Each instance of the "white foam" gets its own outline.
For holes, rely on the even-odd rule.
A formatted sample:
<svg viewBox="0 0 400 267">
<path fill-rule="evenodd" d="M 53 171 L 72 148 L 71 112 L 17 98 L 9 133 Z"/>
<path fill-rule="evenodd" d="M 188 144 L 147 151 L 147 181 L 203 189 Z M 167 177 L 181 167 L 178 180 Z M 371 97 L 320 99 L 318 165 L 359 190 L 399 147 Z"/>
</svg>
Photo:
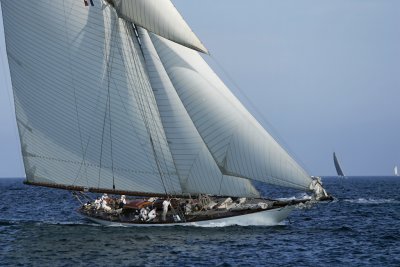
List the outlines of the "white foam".
<svg viewBox="0 0 400 267">
<path fill-rule="evenodd" d="M 347 202 L 359 204 L 379 204 L 396 203 L 400 203 L 400 201 L 398 201 L 394 199 L 383 199 L 365 198 L 359 198 L 357 199 L 346 199 L 343 201 Z"/>
<path fill-rule="evenodd" d="M 302 199 L 311 199 L 311 196 L 310 196 L 305 193 L 298 195 L 297 197 L 295 196 L 284 198 L 277 198 L 276 200 L 282 201 L 286 201 Z"/>
</svg>

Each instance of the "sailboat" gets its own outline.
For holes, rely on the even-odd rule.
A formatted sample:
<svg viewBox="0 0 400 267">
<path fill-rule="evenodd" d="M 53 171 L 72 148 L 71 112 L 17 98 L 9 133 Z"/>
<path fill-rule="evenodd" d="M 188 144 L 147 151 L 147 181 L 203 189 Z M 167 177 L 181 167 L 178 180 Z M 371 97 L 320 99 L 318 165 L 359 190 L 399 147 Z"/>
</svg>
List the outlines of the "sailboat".
<svg viewBox="0 0 400 267">
<path fill-rule="evenodd" d="M 399 176 L 398 171 L 398 169 L 397 164 L 394 168 L 394 174 L 395 176 Z"/>
<path fill-rule="evenodd" d="M 25 184 L 89 193 L 105 193 L 101 199 L 82 202 L 79 212 L 89 219 L 102 224 L 132 226 L 197 225 L 203 226 L 226 225 L 271 225 L 283 221 L 297 204 L 312 200 L 279 201 L 262 198 L 252 181 L 292 188 L 313 193 L 313 200 L 321 200 L 331 198 L 322 187 L 321 179 L 310 176 L 255 119 L 229 90 L 200 55 L 207 56 L 208 50 L 193 32 L 174 6 L 169 0 L 111 0 L 15 1 L 1 0 L 6 46 L 15 105 L 15 111 L 26 177 Z M 145 220 L 136 213 L 150 210 L 155 217 Z M 160 208 L 167 202 L 165 218 L 161 219 Z M 110 202 L 124 204 L 119 208 L 111 207 Z"/>
<path fill-rule="evenodd" d="M 333 156 L 335 168 L 337 172 L 337 175 L 343 177 L 345 176 L 343 172 L 339 162 L 336 156 L 335 152 L 333 152 Z"/>
</svg>

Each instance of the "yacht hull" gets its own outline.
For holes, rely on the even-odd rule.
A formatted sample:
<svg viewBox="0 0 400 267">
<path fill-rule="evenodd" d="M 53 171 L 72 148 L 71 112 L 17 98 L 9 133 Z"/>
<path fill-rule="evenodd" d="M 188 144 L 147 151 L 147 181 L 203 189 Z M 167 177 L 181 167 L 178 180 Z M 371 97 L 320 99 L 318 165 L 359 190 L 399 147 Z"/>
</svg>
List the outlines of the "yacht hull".
<svg viewBox="0 0 400 267">
<path fill-rule="evenodd" d="M 85 214 L 81 213 L 84 217 L 96 223 L 107 226 L 134 227 L 153 227 L 176 226 L 185 226 L 208 227 L 222 227 L 234 225 L 245 226 L 270 226 L 277 225 L 281 223 L 288 217 L 290 213 L 295 207 L 295 205 L 285 206 L 285 207 L 266 210 L 261 211 L 248 214 L 234 216 L 222 218 L 206 220 L 187 222 L 159 223 L 149 223 L 125 222 L 111 221 L 89 216 Z"/>
</svg>

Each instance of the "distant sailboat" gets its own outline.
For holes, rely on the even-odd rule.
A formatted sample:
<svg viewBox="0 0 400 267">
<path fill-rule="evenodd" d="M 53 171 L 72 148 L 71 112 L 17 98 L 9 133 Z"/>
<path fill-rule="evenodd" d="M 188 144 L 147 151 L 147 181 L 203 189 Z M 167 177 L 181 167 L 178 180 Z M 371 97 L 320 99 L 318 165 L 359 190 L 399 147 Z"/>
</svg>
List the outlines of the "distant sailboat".
<svg viewBox="0 0 400 267">
<path fill-rule="evenodd" d="M 26 176 L 26 184 L 86 192 L 104 193 L 103 198 L 81 206 L 80 213 L 94 221 L 109 225 L 192 225 L 211 226 L 216 224 L 263 225 L 276 224 L 284 220 L 299 201 L 274 201 L 263 198 L 253 185 L 253 181 L 313 192 L 316 200 L 330 199 L 319 180 L 313 178 L 279 145 L 234 96 L 197 52 L 208 54 L 207 50 L 189 27 L 169 0 L 106 0 L 20 1 L 0 0 L 3 12 L 6 45 L 15 102 L 15 109 Z M 109 197 L 105 194 L 121 195 L 121 199 Z M 132 200 L 125 199 L 125 195 L 135 196 Z"/>
<path fill-rule="evenodd" d="M 398 171 L 398 169 L 397 164 L 394 168 L 394 174 L 395 176 L 399 176 Z"/>
<path fill-rule="evenodd" d="M 334 163 L 338 176 L 342 176 L 343 177 L 345 176 L 340 165 L 335 153 L 334 151 L 333 155 Z"/>
</svg>

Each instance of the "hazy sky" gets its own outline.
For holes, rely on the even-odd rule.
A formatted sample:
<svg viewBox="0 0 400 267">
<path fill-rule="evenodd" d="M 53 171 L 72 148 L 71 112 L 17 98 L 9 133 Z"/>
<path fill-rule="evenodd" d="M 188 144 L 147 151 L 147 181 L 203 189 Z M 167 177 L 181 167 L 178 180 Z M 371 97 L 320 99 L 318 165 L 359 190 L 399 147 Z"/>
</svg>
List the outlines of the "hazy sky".
<svg viewBox="0 0 400 267">
<path fill-rule="evenodd" d="M 273 133 L 299 161 L 311 175 L 335 175 L 332 153 L 336 151 L 345 173 L 349 175 L 391 175 L 395 164 L 400 165 L 400 0 L 356 0 L 317 1 L 253 0 L 204 0 L 200 1 L 174 0 L 176 6 L 192 28 L 211 52 L 209 62 L 234 93 L 266 128 L 272 129 Z M 23 170 L 12 107 L 12 94 L 5 78 L 7 73 L 4 43 L 1 22 L 0 45 L 0 177 L 23 176 Z"/>
</svg>

